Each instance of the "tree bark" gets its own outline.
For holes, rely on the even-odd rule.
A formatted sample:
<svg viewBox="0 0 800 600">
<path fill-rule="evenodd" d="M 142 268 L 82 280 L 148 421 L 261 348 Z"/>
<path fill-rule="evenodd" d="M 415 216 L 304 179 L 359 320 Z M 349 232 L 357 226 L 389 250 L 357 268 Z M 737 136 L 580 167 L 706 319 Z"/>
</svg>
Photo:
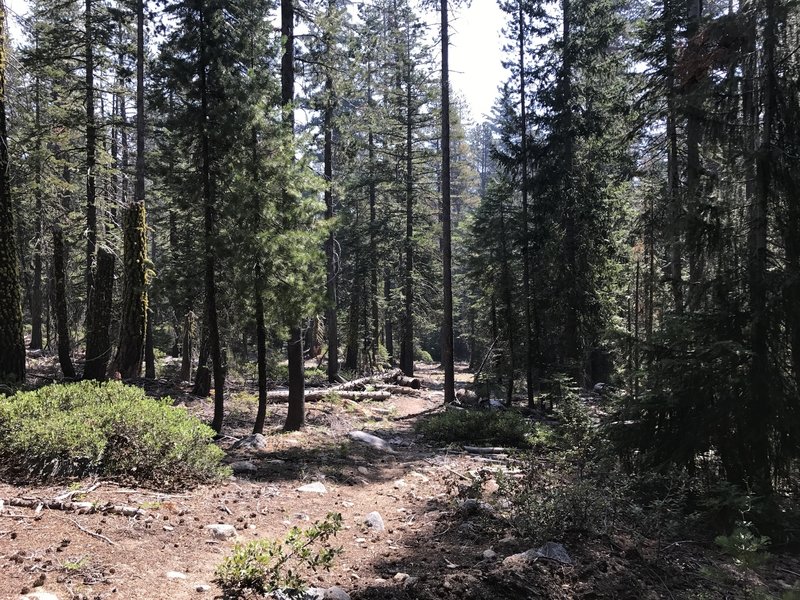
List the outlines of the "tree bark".
<svg viewBox="0 0 800 600">
<path fill-rule="evenodd" d="M 337 300 L 337 281 L 338 277 L 336 255 L 336 233 L 332 227 L 325 246 L 326 258 L 326 295 L 327 299 L 326 316 L 326 323 L 328 343 L 328 364 L 327 369 L 328 381 L 332 383 L 339 380 L 339 342 Z M 328 73 L 325 84 L 326 100 L 324 115 L 324 147 L 323 151 L 324 175 L 326 186 L 324 193 L 326 209 L 326 219 L 331 223 L 335 215 L 333 192 L 333 110 L 334 96 L 333 77 Z"/>
<path fill-rule="evenodd" d="M 141 374 L 147 323 L 147 288 L 146 219 L 144 202 L 135 201 L 124 208 L 123 221 L 124 251 L 124 276 L 123 299 L 118 346 L 113 368 L 124 379 L 139 378 Z"/>
<path fill-rule="evenodd" d="M 71 347 L 68 318 L 66 294 L 66 253 L 64 245 L 62 230 L 57 225 L 53 230 L 53 261 L 54 283 L 54 308 L 56 324 L 58 358 L 64 377 L 73 380 L 77 378 L 71 358 Z"/>
<path fill-rule="evenodd" d="M 451 251 L 450 146 L 450 109 L 449 86 L 449 29 L 447 0 L 441 0 L 441 41 L 442 45 L 441 78 L 442 184 L 442 249 L 443 271 L 443 319 L 441 335 L 442 343 L 442 362 L 444 370 L 444 404 L 455 402 L 455 386 L 453 354 L 453 309 Z"/>
<path fill-rule="evenodd" d="M 303 353 L 302 332 L 299 327 L 291 327 L 287 351 L 289 362 L 289 403 L 286 421 L 284 427 L 284 431 L 293 431 L 302 428 L 305 423 L 305 387 L 303 367 Z"/>
<path fill-rule="evenodd" d="M 42 348 L 42 249 L 44 241 L 43 236 L 43 224 L 44 218 L 43 209 L 42 168 L 42 142 L 41 121 L 40 117 L 41 107 L 40 78 L 36 75 L 34 85 L 34 119 L 36 140 L 35 145 L 34 173 L 35 199 L 35 235 L 33 259 L 33 280 L 30 306 L 31 316 L 31 339 L 29 347 L 33 350 Z"/>
<path fill-rule="evenodd" d="M 25 347 L 24 343 L 19 264 L 9 174 L 8 140 L 6 118 L 6 83 L 5 68 L 7 64 L 6 11 L 4 0 L 0 0 L 0 380 L 21 383 L 25 382 Z"/>
<path fill-rule="evenodd" d="M 86 247 L 86 272 L 87 298 L 91 293 L 93 285 L 93 266 L 97 245 L 97 221 L 95 169 L 96 165 L 97 126 L 95 119 L 94 82 L 94 39 L 93 0 L 85 0 L 85 12 L 84 16 L 85 34 L 85 93 L 86 115 L 86 234 L 87 238 Z"/>
<path fill-rule="evenodd" d="M 414 298 L 414 285 L 413 281 L 414 261 L 413 231 L 414 227 L 413 164 L 413 155 L 412 64 L 410 57 L 410 37 L 407 33 L 406 62 L 406 89 L 405 190 L 405 209 L 406 227 L 404 245 L 405 254 L 404 261 L 404 312 L 401 343 L 400 367 L 406 376 L 414 376 L 414 316 L 413 312 Z"/>
<path fill-rule="evenodd" d="M 111 338 L 109 329 L 111 324 L 113 295 L 114 270 L 115 258 L 113 253 L 101 246 L 97 252 L 95 271 L 93 278 L 94 283 L 87 310 L 86 357 L 83 374 L 83 379 L 88 380 L 103 381 L 107 380 L 107 369 L 112 350 Z"/>
</svg>

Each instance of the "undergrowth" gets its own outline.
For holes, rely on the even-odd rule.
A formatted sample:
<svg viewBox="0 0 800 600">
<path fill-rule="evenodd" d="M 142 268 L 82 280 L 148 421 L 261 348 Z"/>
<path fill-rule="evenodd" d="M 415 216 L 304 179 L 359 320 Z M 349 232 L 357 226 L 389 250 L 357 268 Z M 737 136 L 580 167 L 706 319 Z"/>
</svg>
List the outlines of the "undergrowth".
<svg viewBox="0 0 800 600">
<path fill-rule="evenodd" d="M 147 397 L 142 389 L 117 382 L 98 383 L 86 382 L 50 385 L 31 392 L 21 392 L 9 398 L 0 399 L 0 463 L 6 476 L 16 479 L 44 480 L 93 474 L 171 488 L 183 488 L 224 475 L 226 470 L 219 464 L 224 452 L 212 443 L 214 431 L 182 408 L 173 407 L 170 398 L 158 399 Z"/>
<path fill-rule="evenodd" d="M 478 444 L 488 444 L 522 448 L 530 446 L 534 433 L 534 429 L 531 423 L 516 411 L 501 411 L 497 412 L 461 410 L 436 414 L 417 423 L 417 432 L 432 441 L 446 444 L 460 442 Z"/>
</svg>

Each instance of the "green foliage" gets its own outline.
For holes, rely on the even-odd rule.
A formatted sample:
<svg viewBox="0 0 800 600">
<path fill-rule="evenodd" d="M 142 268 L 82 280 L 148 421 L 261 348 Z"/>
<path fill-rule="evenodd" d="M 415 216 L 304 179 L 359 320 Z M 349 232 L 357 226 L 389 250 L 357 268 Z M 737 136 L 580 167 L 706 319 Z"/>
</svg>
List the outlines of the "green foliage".
<svg viewBox="0 0 800 600">
<path fill-rule="evenodd" d="M 770 558 L 770 554 L 765 551 L 770 542 L 769 537 L 756 535 L 752 530 L 752 524 L 747 522 L 738 522 L 731 534 L 717 536 L 714 541 L 721 550 L 732 557 L 737 566 L 752 568 L 762 565 Z"/>
<path fill-rule="evenodd" d="M 308 571 L 315 571 L 319 568 L 330 570 L 335 557 L 342 549 L 330 547 L 329 540 L 342 528 L 342 516 L 338 513 L 329 513 L 323 521 L 315 523 L 304 531 L 294 526 L 283 540 L 255 540 L 245 544 L 236 544 L 232 555 L 228 557 L 216 568 L 214 581 L 222 588 L 224 598 L 242 598 L 249 593 L 264 594 L 280 590 L 291 595 L 300 595 L 306 588 L 304 576 Z"/>
<path fill-rule="evenodd" d="M 430 353 L 419 346 L 415 344 L 414 349 L 414 360 L 419 362 L 432 363 L 433 359 Z"/>
<path fill-rule="evenodd" d="M 91 473 L 113 478 L 129 478 L 141 483 L 176 488 L 219 477 L 226 472 L 219 464 L 224 452 L 212 443 L 214 432 L 184 409 L 171 406 L 171 399 L 151 399 L 139 388 L 116 382 L 99 383 L 85 382 L 47 386 L 31 392 L 21 392 L 10 398 L 0 400 L 0 457 L 6 473 L 12 477 L 55 478 L 86 475 Z"/>
<path fill-rule="evenodd" d="M 460 410 L 456 411 L 447 411 L 418 422 L 417 431 L 429 440 L 446 444 L 457 442 L 494 444 L 515 447 L 526 447 L 530 445 L 534 430 L 530 422 L 518 413 L 511 411 L 494 412 Z"/>
</svg>

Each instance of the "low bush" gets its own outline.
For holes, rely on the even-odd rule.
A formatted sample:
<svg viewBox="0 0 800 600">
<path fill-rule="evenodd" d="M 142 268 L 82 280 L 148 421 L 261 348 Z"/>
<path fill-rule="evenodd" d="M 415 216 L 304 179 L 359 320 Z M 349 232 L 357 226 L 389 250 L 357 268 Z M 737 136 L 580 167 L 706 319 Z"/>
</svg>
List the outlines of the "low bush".
<svg viewBox="0 0 800 600">
<path fill-rule="evenodd" d="M 492 412 L 484 411 L 459 410 L 440 413 L 418 422 L 417 431 L 429 440 L 447 444 L 457 442 L 489 444 L 516 447 L 526 447 L 530 445 L 534 430 L 530 422 L 519 414 L 513 411 Z"/>
<path fill-rule="evenodd" d="M 256 540 L 235 546 L 232 555 L 228 557 L 216 568 L 214 581 L 223 589 L 223 598 L 243 598 L 250 594 L 262 595 L 273 592 L 282 591 L 287 597 L 302 597 L 306 587 L 305 574 L 319 569 L 330 570 L 335 556 L 341 552 L 341 548 L 330 547 L 329 540 L 342 528 L 342 516 L 338 513 L 329 513 L 323 521 L 314 523 L 309 529 L 292 528 L 283 540 Z"/>
<path fill-rule="evenodd" d="M 225 471 L 219 464 L 224 452 L 212 443 L 214 431 L 182 408 L 172 407 L 170 398 L 154 399 L 146 396 L 142 389 L 117 382 L 82 382 L 47 386 L 31 392 L 21 392 L 9 398 L 0 399 L 0 463 L 6 475 L 15 478 L 49 479 L 96 474 L 106 477 L 133 480 L 139 483 L 174 488 L 185 487 L 223 475 Z"/>
</svg>

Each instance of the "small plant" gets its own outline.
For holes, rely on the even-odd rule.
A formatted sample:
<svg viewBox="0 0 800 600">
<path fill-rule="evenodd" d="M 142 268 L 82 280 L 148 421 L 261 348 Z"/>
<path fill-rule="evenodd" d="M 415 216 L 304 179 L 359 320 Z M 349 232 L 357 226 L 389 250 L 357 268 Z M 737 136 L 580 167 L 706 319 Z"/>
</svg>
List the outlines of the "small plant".
<svg viewBox="0 0 800 600">
<path fill-rule="evenodd" d="M 516 447 L 528 447 L 533 428 L 529 421 L 514 411 L 495 412 L 475 411 L 449 411 L 432 416 L 417 423 L 417 431 L 429 440 L 447 444 L 456 442 L 483 443 Z"/>
<path fill-rule="evenodd" d="M 739 521 L 730 535 L 719 535 L 714 540 L 716 545 L 720 547 L 723 552 L 731 556 L 738 567 L 753 568 L 760 566 L 770 558 L 770 554 L 765 550 L 769 545 L 770 541 L 769 537 L 756 535 L 753 531 L 751 523 Z"/>
<path fill-rule="evenodd" d="M 70 572 L 74 572 L 79 571 L 87 565 L 90 559 L 86 556 L 72 560 L 68 560 L 63 563 L 62 566 L 64 570 Z"/>
<path fill-rule="evenodd" d="M 300 597 L 307 587 L 303 576 L 308 572 L 321 568 L 327 571 L 331 569 L 335 557 L 342 549 L 329 546 L 329 540 L 342 528 L 342 516 L 338 513 L 329 513 L 323 521 L 315 523 L 304 531 L 294 526 L 283 540 L 257 540 L 235 546 L 232 556 L 226 558 L 216 569 L 214 582 L 221 587 L 225 598 L 241 598 L 250 593 L 262 595 L 280 590 L 289 597 Z"/>
</svg>

